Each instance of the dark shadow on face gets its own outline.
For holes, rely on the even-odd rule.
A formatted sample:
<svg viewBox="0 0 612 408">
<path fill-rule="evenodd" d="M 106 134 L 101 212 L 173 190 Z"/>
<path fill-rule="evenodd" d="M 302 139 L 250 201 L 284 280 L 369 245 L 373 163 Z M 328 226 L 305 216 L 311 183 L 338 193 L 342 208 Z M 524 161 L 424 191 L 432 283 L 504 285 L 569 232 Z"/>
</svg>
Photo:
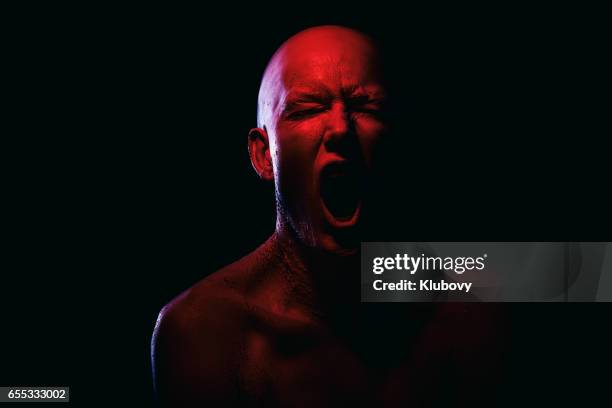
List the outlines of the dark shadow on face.
<svg viewBox="0 0 612 408">
<path fill-rule="evenodd" d="M 379 53 L 373 42 L 362 34 L 346 28 L 326 26 L 305 31 L 288 40 L 275 55 L 267 68 L 260 91 L 260 121 L 267 131 L 273 165 L 279 220 L 284 227 L 291 229 L 304 244 L 338 254 L 355 253 L 359 240 L 362 226 L 362 212 L 366 211 L 369 186 L 375 166 L 377 147 L 387 135 L 387 95 L 381 70 Z"/>
</svg>

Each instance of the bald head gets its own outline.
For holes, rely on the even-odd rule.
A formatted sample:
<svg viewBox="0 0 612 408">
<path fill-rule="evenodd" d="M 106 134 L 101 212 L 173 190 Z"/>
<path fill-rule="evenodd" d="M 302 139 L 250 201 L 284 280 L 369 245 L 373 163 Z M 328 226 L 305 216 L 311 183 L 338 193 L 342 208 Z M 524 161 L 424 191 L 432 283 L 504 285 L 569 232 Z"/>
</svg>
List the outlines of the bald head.
<svg viewBox="0 0 612 408">
<path fill-rule="evenodd" d="M 314 86 L 320 80 L 331 75 L 335 77 L 339 88 L 345 85 L 354 87 L 356 81 L 376 80 L 380 83 L 380 58 L 377 48 L 371 38 L 360 32 L 349 28 L 338 26 L 320 26 L 307 29 L 296 34 L 283 43 L 272 57 L 266 68 L 260 87 L 258 101 L 258 126 L 262 128 L 271 126 L 278 115 L 289 87 L 305 85 Z M 354 66 L 364 70 L 363 77 L 357 80 L 351 77 L 350 71 Z"/>
<path fill-rule="evenodd" d="M 386 97 L 381 74 L 379 53 L 372 40 L 364 34 L 351 29 L 335 26 L 321 26 L 302 31 L 285 42 L 273 56 L 267 67 L 260 87 L 258 105 L 258 126 L 249 132 L 249 149 L 252 165 L 263 180 L 274 180 L 277 208 L 277 230 L 281 235 L 296 236 L 304 244 L 338 254 L 353 254 L 357 247 L 357 234 L 368 174 L 373 167 L 376 148 L 387 131 L 385 109 Z"/>
</svg>

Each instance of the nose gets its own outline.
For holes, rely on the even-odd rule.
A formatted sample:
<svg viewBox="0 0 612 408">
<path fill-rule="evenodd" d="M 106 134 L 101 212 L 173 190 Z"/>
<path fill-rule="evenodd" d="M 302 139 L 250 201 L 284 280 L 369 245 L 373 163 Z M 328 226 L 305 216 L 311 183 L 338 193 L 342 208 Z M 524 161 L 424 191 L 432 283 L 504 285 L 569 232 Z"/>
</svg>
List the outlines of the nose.
<svg viewBox="0 0 612 408">
<path fill-rule="evenodd" d="M 338 102 L 333 104 L 328 116 L 328 121 L 324 137 L 324 145 L 328 151 L 337 151 L 342 149 L 342 147 L 350 137 L 352 132 L 352 126 L 350 116 L 343 103 Z"/>
</svg>

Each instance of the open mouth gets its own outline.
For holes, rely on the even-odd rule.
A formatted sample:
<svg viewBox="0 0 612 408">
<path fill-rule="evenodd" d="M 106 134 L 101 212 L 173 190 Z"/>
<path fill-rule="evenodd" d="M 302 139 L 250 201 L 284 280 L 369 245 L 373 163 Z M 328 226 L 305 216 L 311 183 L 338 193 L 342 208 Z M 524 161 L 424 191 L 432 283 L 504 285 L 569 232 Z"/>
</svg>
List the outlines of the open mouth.
<svg viewBox="0 0 612 408">
<path fill-rule="evenodd" d="M 332 223 L 345 223 L 354 220 L 358 215 L 362 200 L 363 190 L 363 176 L 357 167 L 343 162 L 329 164 L 321 171 L 320 189 L 320 193 L 323 204 L 329 216 L 333 218 Z"/>
</svg>

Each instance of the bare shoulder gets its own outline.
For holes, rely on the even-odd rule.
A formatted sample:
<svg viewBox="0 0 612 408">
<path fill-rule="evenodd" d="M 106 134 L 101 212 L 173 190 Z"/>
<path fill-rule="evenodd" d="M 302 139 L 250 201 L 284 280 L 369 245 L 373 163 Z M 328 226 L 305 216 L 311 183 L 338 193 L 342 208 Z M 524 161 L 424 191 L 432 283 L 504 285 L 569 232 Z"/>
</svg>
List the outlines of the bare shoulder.
<svg viewBox="0 0 612 408">
<path fill-rule="evenodd" d="M 231 265 L 206 277 L 179 295 L 162 308 L 159 315 L 157 326 L 164 323 L 173 325 L 175 329 L 186 330 L 193 330 L 199 328 L 203 325 L 212 324 L 220 318 L 220 314 L 214 312 L 221 308 L 225 312 L 238 312 L 243 296 L 240 286 L 245 274 L 240 272 L 235 265 Z"/>
<path fill-rule="evenodd" d="M 158 398 L 173 406 L 188 406 L 187 402 L 229 402 L 228 396 L 237 395 L 238 374 L 241 355 L 244 348 L 246 310 L 240 283 L 247 278 L 244 271 L 239 268 L 239 264 L 234 264 L 212 274 L 178 296 L 164 307 L 159 314 L 152 340 L 152 359 L 155 385 Z"/>
</svg>

